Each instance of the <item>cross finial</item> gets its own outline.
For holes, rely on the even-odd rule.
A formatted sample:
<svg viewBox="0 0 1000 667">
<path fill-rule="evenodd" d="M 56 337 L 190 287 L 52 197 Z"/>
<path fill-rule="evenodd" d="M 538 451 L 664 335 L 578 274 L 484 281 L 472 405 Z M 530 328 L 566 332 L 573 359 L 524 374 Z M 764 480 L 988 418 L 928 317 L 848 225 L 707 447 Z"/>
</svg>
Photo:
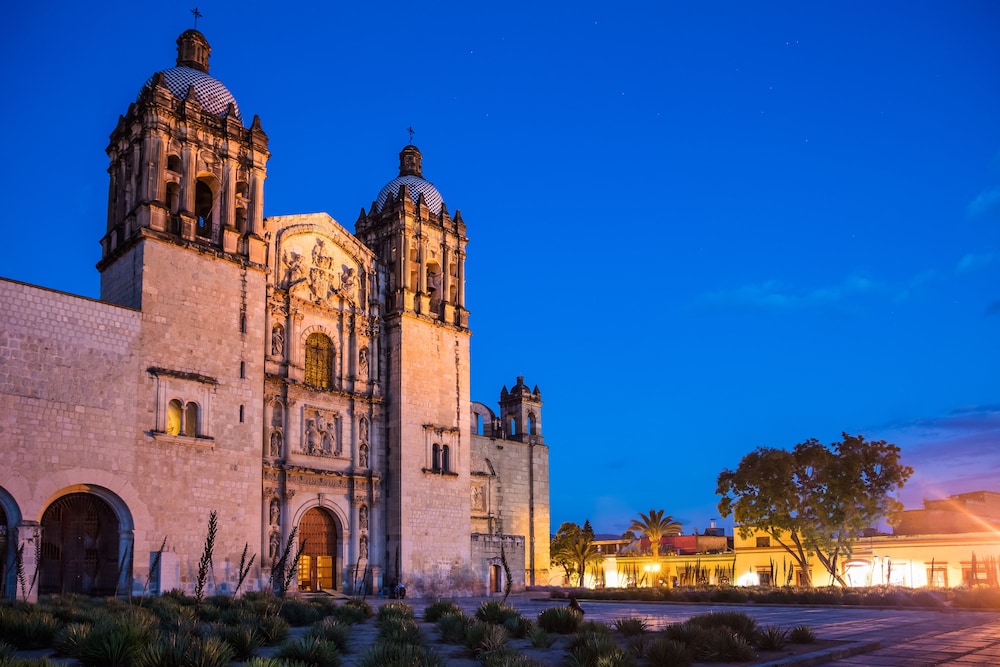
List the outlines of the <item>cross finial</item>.
<svg viewBox="0 0 1000 667">
<path fill-rule="evenodd" d="M 415 132 L 411 124 L 411 126 L 407 128 L 407 130 L 409 134 L 409 142 L 412 146 L 413 140 L 413 136 Z"/>
<path fill-rule="evenodd" d="M 197 6 L 189 11 L 193 15 L 194 19 L 194 28 L 197 29 L 197 19 L 203 17 L 203 14 L 199 10 Z"/>
</svg>

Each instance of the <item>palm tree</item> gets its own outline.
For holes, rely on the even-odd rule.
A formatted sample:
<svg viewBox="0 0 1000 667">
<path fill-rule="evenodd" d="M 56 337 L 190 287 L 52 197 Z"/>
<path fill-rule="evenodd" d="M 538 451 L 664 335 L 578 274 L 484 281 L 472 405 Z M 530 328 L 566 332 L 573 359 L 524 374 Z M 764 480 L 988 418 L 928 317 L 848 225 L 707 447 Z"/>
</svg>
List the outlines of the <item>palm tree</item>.
<svg viewBox="0 0 1000 667">
<path fill-rule="evenodd" d="M 578 586 L 584 587 L 584 577 L 587 570 L 587 566 L 599 558 L 600 554 L 597 547 L 589 536 L 581 531 L 581 532 L 565 545 L 564 556 L 575 564 L 575 569 L 578 576 Z"/>
<path fill-rule="evenodd" d="M 671 515 L 664 516 L 664 510 L 657 510 L 651 509 L 647 515 L 640 512 L 639 519 L 634 519 L 627 530 L 636 531 L 645 536 L 650 540 L 655 565 L 659 565 L 658 560 L 660 543 L 662 536 L 679 535 L 681 531 L 681 523 L 674 520 Z"/>
</svg>

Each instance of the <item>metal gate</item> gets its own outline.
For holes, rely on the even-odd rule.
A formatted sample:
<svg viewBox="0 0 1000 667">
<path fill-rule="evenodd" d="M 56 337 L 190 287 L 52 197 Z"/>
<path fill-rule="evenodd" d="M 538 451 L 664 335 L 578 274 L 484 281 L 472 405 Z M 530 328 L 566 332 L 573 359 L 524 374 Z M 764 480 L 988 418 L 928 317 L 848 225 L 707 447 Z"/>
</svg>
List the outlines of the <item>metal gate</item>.
<svg viewBox="0 0 1000 667">
<path fill-rule="evenodd" d="M 41 520 L 42 534 L 41 559 L 39 565 L 39 593 L 78 593 L 87 595 L 106 596 L 115 594 L 121 566 L 127 568 L 127 563 L 119 563 L 119 522 L 114 512 L 108 504 L 93 494 L 73 493 L 57 499 L 45 512 Z"/>
<path fill-rule="evenodd" d="M 306 512 L 299 524 L 299 545 L 302 550 L 298 570 L 299 590 L 306 591 L 330 590 L 336 588 L 336 547 L 337 541 L 336 526 L 331 516 L 324 509 L 312 508 Z"/>
</svg>

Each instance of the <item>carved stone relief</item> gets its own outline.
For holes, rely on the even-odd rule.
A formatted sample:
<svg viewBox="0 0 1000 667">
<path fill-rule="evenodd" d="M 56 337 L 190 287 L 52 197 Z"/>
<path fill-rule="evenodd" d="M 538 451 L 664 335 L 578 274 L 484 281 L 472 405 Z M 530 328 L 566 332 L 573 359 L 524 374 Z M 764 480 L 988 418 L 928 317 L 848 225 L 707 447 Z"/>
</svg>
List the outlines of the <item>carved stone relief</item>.
<svg viewBox="0 0 1000 667">
<path fill-rule="evenodd" d="M 339 435 L 339 415 L 334 412 L 311 409 L 305 409 L 303 444 L 302 451 L 307 454 L 323 456 L 339 456 L 343 453 Z"/>
</svg>

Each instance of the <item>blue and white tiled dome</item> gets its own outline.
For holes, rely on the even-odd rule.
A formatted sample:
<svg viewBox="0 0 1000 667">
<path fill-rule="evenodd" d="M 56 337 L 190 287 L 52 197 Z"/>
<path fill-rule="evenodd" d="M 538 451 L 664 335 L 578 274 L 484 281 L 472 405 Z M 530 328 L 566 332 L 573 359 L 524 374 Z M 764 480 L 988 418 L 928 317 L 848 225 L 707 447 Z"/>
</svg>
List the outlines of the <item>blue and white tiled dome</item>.
<svg viewBox="0 0 1000 667">
<path fill-rule="evenodd" d="M 438 214 L 442 211 L 443 199 L 436 187 L 422 176 L 422 155 L 417 147 L 412 145 L 406 145 L 400 153 L 400 175 L 388 183 L 381 189 L 376 200 L 378 210 L 381 211 L 390 196 L 397 197 L 401 186 L 406 184 L 408 192 L 415 204 L 422 195 L 431 213 Z"/>
<path fill-rule="evenodd" d="M 377 197 L 378 210 L 382 210 L 390 195 L 394 198 L 398 196 L 400 187 L 405 184 L 412 199 L 416 204 L 418 197 L 422 194 L 427 205 L 431 212 L 439 213 L 443 203 L 443 199 L 436 187 L 428 181 L 415 175 L 404 175 L 393 179 L 382 188 Z"/>
<path fill-rule="evenodd" d="M 189 67 L 173 67 L 163 70 L 163 76 L 167 82 L 167 86 L 176 98 L 180 100 L 187 98 L 188 87 L 194 86 L 194 91 L 200 105 L 206 111 L 216 116 L 224 116 L 231 103 L 236 111 L 236 117 L 243 120 L 240 114 L 240 105 L 236 103 L 236 99 L 226 86 L 212 75 Z M 143 85 L 144 89 L 152 85 L 154 74 Z"/>
<path fill-rule="evenodd" d="M 155 74 L 146 81 L 140 93 L 152 86 L 158 74 L 162 74 L 166 85 L 173 96 L 179 100 L 186 100 L 190 87 L 194 88 L 195 97 L 204 110 L 219 117 L 225 117 L 230 104 L 232 104 L 237 118 L 242 121 L 238 105 L 233 95 L 223 83 L 209 74 L 209 59 L 211 48 L 203 34 L 194 29 L 188 29 L 177 38 L 177 57 L 176 66 Z"/>
<path fill-rule="evenodd" d="M 242 120 L 238 105 L 234 96 L 222 82 L 207 73 L 188 67 L 178 66 L 162 71 L 167 87 L 177 99 L 182 100 L 186 98 L 190 86 L 194 86 L 197 100 L 204 110 L 219 117 L 225 117 L 229 104 L 233 105 L 238 119 Z M 147 80 L 143 88 L 151 86 L 155 75 Z"/>
</svg>

